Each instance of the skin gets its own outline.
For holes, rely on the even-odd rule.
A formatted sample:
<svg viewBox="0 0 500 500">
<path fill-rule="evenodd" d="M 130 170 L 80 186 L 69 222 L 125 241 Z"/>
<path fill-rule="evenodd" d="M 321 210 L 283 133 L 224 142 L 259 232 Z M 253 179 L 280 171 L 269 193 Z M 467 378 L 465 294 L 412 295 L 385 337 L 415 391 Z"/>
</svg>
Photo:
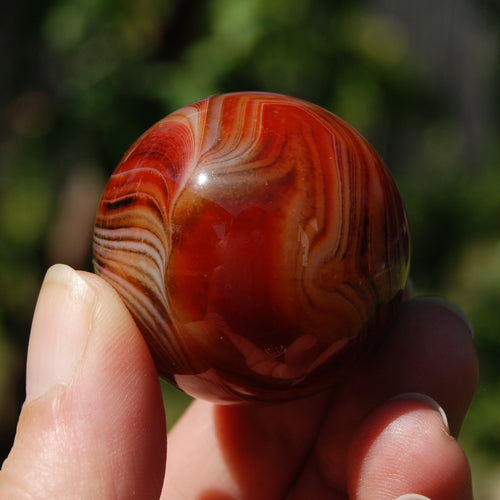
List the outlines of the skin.
<svg viewBox="0 0 500 500">
<path fill-rule="evenodd" d="M 42 286 L 33 321 L 27 363 L 27 396 L 20 417 L 14 446 L 0 473 L 0 498 L 18 499 L 37 498 L 159 498 L 211 500 L 248 499 L 393 499 L 412 492 L 436 500 L 472 499 L 470 470 L 467 459 L 455 439 L 476 388 L 478 373 L 477 362 L 469 323 L 445 301 L 421 298 L 408 300 L 387 332 L 386 342 L 368 358 L 359 362 L 333 389 L 307 399 L 274 406 L 221 406 L 195 400 L 167 437 L 163 405 L 157 374 L 145 343 L 120 299 L 110 286 L 96 276 L 59 265 L 50 269 Z M 444 420 L 436 400 L 446 413 L 449 427 Z M 411 495 L 403 498 L 423 498 Z"/>
</svg>

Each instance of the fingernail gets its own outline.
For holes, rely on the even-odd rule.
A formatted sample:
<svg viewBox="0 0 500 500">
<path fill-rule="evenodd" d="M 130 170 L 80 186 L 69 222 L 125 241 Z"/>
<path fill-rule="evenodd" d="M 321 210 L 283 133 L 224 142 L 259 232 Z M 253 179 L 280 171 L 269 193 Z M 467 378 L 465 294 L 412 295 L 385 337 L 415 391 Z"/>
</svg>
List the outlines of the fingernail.
<svg viewBox="0 0 500 500">
<path fill-rule="evenodd" d="M 450 432 L 447 415 L 444 410 L 434 399 L 429 396 L 425 394 L 414 392 L 409 392 L 407 393 L 400 394 L 390 399 L 393 400 L 410 400 L 417 401 L 423 403 L 439 412 L 440 415 L 448 433 Z"/>
<path fill-rule="evenodd" d="M 26 385 L 26 401 L 31 401 L 43 395 L 57 385 L 67 386 L 71 381 L 78 365 L 83 356 L 87 342 L 93 315 L 95 296 L 93 289 L 71 268 L 65 265 L 58 264 L 48 270 L 43 282 L 35 310 L 31 331 L 28 350 Z"/>
<path fill-rule="evenodd" d="M 395 500 L 431 500 L 431 499 L 425 496 L 418 494 L 406 494 L 396 498 Z"/>
<path fill-rule="evenodd" d="M 473 325 L 471 321 L 463 309 L 457 304 L 449 301 L 441 297 L 421 297 L 420 300 L 428 301 L 437 304 L 453 313 L 465 322 L 468 327 L 472 337 L 474 338 L 474 329 Z"/>
</svg>

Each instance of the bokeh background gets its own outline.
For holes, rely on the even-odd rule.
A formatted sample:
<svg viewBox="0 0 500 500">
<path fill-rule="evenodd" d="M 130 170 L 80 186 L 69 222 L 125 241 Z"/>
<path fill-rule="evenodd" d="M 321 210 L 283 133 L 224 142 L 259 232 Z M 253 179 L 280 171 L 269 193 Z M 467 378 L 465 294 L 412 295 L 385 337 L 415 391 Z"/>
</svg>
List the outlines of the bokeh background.
<svg viewBox="0 0 500 500">
<path fill-rule="evenodd" d="M 3 4 L 0 22 L 0 461 L 8 454 L 24 392 L 24 368 L 30 324 L 38 290 L 47 266 L 60 261 L 82 269 L 91 269 L 91 234 L 97 203 L 107 177 L 135 137 L 167 113 L 213 93 L 240 90 L 261 90 L 290 94 L 322 105 L 354 125 L 376 148 L 392 170 L 407 206 L 413 239 L 412 276 L 417 293 L 441 294 L 459 303 L 473 320 L 481 365 L 481 384 L 460 438 L 472 464 L 476 495 L 480 499 L 500 499 L 500 143 L 497 139 L 500 125 L 499 44 L 500 3 L 492 0 L 86 0 L 28 0 Z M 170 425 L 186 403 L 185 397 L 165 387 L 169 394 L 168 416 Z"/>
</svg>

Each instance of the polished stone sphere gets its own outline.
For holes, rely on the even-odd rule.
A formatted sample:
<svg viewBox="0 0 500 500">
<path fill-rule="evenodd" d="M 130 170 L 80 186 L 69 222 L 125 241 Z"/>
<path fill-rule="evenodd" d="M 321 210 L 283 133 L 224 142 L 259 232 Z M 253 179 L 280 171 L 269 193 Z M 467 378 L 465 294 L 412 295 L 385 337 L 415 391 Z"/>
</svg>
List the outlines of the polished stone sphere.
<svg viewBox="0 0 500 500">
<path fill-rule="evenodd" d="M 172 113 L 145 132 L 126 153 L 108 182 L 99 206 L 94 233 L 94 270 L 110 282 L 122 297 L 146 339 L 160 374 L 193 396 L 220 402 L 281 401 L 303 397 L 331 386 L 359 353 L 384 336 L 385 325 L 398 306 L 407 280 L 409 264 L 409 236 L 405 210 L 394 181 L 374 149 L 348 124 L 324 109 L 296 98 L 266 93 L 233 93 L 207 98 Z"/>
</svg>

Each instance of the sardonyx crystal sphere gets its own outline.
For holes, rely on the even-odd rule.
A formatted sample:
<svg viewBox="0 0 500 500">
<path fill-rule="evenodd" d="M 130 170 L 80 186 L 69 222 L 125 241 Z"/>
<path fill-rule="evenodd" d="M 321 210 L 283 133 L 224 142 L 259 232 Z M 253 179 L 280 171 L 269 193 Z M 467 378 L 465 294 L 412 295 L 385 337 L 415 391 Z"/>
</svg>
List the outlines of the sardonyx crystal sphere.
<svg viewBox="0 0 500 500">
<path fill-rule="evenodd" d="M 333 385 L 351 361 L 383 335 L 386 323 L 397 308 L 407 281 L 409 265 L 409 236 L 405 208 L 392 177 L 374 149 L 348 124 L 320 107 L 292 97 L 266 93 L 251 92 L 219 95 L 196 102 L 165 117 L 142 135 L 125 154 L 106 186 L 97 214 L 93 246 L 95 270 L 119 292 L 145 338 L 160 374 L 191 395 L 218 402 L 284 401 L 309 395 Z"/>
</svg>

